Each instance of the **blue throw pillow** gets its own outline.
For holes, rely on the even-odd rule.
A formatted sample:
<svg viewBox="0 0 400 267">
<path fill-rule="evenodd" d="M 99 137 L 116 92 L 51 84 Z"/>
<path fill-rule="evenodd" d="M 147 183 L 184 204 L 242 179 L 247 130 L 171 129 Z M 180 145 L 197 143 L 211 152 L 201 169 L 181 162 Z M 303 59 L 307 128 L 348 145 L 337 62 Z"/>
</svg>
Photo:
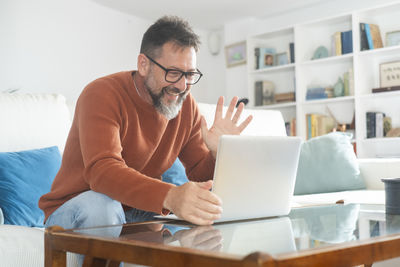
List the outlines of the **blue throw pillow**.
<svg viewBox="0 0 400 267">
<path fill-rule="evenodd" d="M 0 225 L 4 223 L 4 218 L 1 207 L 0 209 Z"/>
<path fill-rule="evenodd" d="M 173 164 L 162 176 L 162 180 L 165 182 L 171 183 L 176 185 L 179 186 L 189 181 L 188 180 L 185 170 L 185 168 L 179 159 L 177 158 L 175 162 Z"/>
<path fill-rule="evenodd" d="M 346 133 L 338 132 L 334 132 L 323 136 L 313 138 L 303 143 L 301 150 L 294 194 L 296 195 L 333 192 L 349 190 L 365 189 L 365 185 L 361 176 L 357 159 L 350 141 L 352 137 Z"/>
<path fill-rule="evenodd" d="M 44 214 L 38 206 L 38 200 L 44 194 L 50 191 L 52 182 L 60 167 L 61 163 L 61 156 L 57 146 L 53 147 L 16 152 L 0 152 L 0 206 L 4 214 L 4 223 L 8 224 L 30 226 L 43 227 Z"/>
</svg>

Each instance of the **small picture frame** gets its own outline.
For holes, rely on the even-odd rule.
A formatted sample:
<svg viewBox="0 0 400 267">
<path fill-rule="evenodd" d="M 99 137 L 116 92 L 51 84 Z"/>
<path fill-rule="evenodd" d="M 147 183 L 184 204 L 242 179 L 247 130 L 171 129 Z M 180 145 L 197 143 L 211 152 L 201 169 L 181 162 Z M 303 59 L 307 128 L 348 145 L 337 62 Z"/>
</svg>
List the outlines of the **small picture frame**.
<svg viewBox="0 0 400 267">
<path fill-rule="evenodd" d="M 243 42 L 236 43 L 225 47 L 226 62 L 227 66 L 228 67 L 232 67 L 240 65 L 245 64 L 247 60 L 246 57 L 246 41 L 241 41 Z"/>
<path fill-rule="evenodd" d="M 391 46 L 400 45 L 400 30 L 396 31 L 388 32 L 386 34 L 386 46 Z"/>
<path fill-rule="evenodd" d="M 384 87 L 399 86 L 400 84 L 400 61 L 394 61 L 396 62 L 391 62 L 381 63 L 379 68 L 380 70 L 380 87 Z"/>
<path fill-rule="evenodd" d="M 281 52 L 283 53 L 278 53 L 274 55 L 274 65 L 276 66 L 285 65 L 289 63 L 289 60 L 287 52 Z"/>
<path fill-rule="evenodd" d="M 258 49 L 260 50 L 259 57 L 259 65 L 260 69 L 274 66 L 274 57 L 276 52 L 274 48 L 269 48 L 263 47 Z"/>
<path fill-rule="evenodd" d="M 265 53 L 263 56 L 263 67 L 269 67 L 274 65 L 274 54 L 269 53 Z"/>
</svg>

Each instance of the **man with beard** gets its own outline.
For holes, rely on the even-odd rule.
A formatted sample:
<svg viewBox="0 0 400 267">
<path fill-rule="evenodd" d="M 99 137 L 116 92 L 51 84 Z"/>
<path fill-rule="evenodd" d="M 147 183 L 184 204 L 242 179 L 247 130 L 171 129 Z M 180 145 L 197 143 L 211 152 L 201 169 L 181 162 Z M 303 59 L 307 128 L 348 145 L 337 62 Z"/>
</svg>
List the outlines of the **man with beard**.
<svg viewBox="0 0 400 267">
<path fill-rule="evenodd" d="M 236 125 L 244 105 L 242 103 L 233 115 L 237 98 L 232 99 L 225 118 L 222 113 L 223 97 L 218 100 L 214 124 L 208 129 L 204 118 L 200 115 L 196 104 L 190 93 L 191 87 L 198 82 L 202 74 L 196 67 L 196 53 L 200 44 L 198 36 L 194 33 L 188 23 L 176 17 L 163 17 L 151 26 L 144 34 L 137 62 L 138 70 L 118 73 L 97 79 L 88 85 L 81 94 L 77 102 L 75 114 L 63 156 L 62 164 L 49 193 L 42 196 L 38 204 L 44 211 L 46 219 L 46 226 L 59 225 L 65 228 L 87 227 L 123 223 L 149 219 L 155 214 L 167 214 L 171 211 L 180 217 L 195 224 L 204 225 L 212 224 L 221 214 L 221 199 L 210 191 L 217 149 L 218 139 L 222 134 L 239 134 L 250 123 L 251 117 L 247 118 L 242 124 Z M 163 182 L 160 177 L 173 163 L 178 156 L 182 161 L 191 182 L 178 186 Z"/>
</svg>

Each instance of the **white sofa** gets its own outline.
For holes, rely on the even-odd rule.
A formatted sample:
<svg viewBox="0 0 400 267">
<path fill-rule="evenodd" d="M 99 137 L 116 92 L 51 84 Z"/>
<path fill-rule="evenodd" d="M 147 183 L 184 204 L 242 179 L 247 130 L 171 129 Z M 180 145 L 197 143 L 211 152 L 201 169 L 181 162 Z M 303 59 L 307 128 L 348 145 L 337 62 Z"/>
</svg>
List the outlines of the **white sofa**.
<svg viewBox="0 0 400 267">
<path fill-rule="evenodd" d="M 63 96 L 54 94 L 16 94 L 0 93 L 0 152 L 16 151 L 57 145 L 63 151 L 65 140 L 67 136 L 71 122 L 72 104 L 69 108 Z M 0 225 L 0 266 L 14 267 L 27 266 L 32 267 L 44 265 L 44 246 L 43 229 L 9 225 Z M 382 190 L 383 186 L 379 179 L 384 177 L 400 176 L 400 159 L 365 159 L 359 160 L 361 172 L 367 185 L 367 190 Z M 254 120 L 243 134 L 252 135 L 286 135 L 283 118 L 279 111 L 263 110 L 245 110 L 242 118 L 249 114 L 253 114 Z M 209 126 L 212 124 L 215 109 L 215 105 L 205 104 L 199 104 L 200 111 L 204 115 Z M 76 266 L 76 260 L 69 254 L 68 259 L 68 266 Z"/>
</svg>

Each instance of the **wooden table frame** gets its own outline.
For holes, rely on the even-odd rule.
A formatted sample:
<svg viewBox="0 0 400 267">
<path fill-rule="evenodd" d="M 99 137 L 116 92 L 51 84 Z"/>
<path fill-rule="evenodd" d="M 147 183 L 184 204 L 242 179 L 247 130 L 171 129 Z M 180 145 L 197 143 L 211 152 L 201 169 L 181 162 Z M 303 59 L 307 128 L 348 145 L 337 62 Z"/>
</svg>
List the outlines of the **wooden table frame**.
<svg viewBox="0 0 400 267">
<path fill-rule="evenodd" d="M 400 234 L 395 234 L 382 237 L 377 237 L 311 249 L 272 256 L 261 252 L 253 253 L 244 257 L 218 252 L 211 252 L 181 247 L 177 247 L 134 240 L 124 241 L 92 236 L 71 234 L 60 227 L 54 226 L 47 229 L 45 233 L 45 267 L 66 267 L 66 251 L 85 255 L 83 266 L 118 266 L 121 261 L 151 266 L 202 266 L 218 267 L 222 266 L 267 267 L 274 267 L 285 266 L 289 267 L 304 266 L 356 266 L 360 265 L 369 266 L 374 262 L 400 257 Z"/>
</svg>

